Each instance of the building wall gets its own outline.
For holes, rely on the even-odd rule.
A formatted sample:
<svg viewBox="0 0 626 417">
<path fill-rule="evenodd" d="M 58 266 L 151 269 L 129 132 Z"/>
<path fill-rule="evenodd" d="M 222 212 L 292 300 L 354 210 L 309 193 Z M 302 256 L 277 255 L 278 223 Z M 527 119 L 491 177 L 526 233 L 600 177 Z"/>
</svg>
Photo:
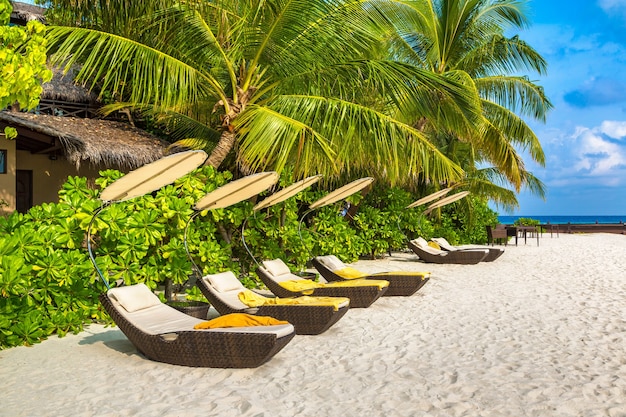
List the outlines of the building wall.
<svg viewBox="0 0 626 417">
<path fill-rule="evenodd" d="M 13 159 L 9 158 L 8 170 L 12 174 L 0 175 L 0 184 L 2 191 L 0 198 L 7 201 L 8 206 L 1 208 L 6 213 L 13 212 L 16 208 L 16 170 L 32 170 L 32 183 L 33 205 L 38 205 L 45 203 L 58 202 L 58 192 L 69 176 L 82 176 L 92 179 L 98 178 L 100 169 L 84 165 L 79 170 L 61 156 L 55 160 L 51 160 L 48 155 L 38 155 L 25 151 L 16 151 L 14 144 L 11 153 Z"/>
<path fill-rule="evenodd" d="M 0 174 L 0 215 L 1 215 L 7 212 L 11 212 L 15 209 L 16 179 L 15 175 L 16 171 L 15 165 L 16 155 L 16 149 L 15 140 L 8 140 L 0 137 L 0 149 L 7 151 L 7 157 L 6 161 L 7 169 L 7 174 Z"/>
</svg>

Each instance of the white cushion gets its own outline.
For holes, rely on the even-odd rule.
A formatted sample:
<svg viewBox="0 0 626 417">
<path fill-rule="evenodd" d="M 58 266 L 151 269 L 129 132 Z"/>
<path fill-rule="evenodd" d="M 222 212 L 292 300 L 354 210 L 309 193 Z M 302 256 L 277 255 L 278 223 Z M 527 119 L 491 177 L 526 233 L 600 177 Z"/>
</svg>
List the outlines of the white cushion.
<svg viewBox="0 0 626 417">
<path fill-rule="evenodd" d="M 140 283 L 135 285 L 118 287 L 110 289 L 108 292 L 109 297 L 115 299 L 126 311 L 130 313 L 157 305 L 162 304 L 158 297 L 144 284 Z"/>
<path fill-rule="evenodd" d="M 412 243 L 416 244 L 416 245 L 421 247 L 428 246 L 428 242 L 423 238 L 421 237 L 415 238 L 417 239 L 412 240 Z"/>
<path fill-rule="evenodd" d="M 263 261 L 263 266 L 271 275 L 275 276 L 279 276 L 292 273 L 289 268 L 281 259 L 276 259 L 269 261 Z"/>
<path fill-rule="evenodd" d="M 213 274 L 204 275 L 203 279 L 209 283 L 217 292 L 226 292 L 236 290 L 241 290 L 245 288 L 241 282 L 237 278 L 232 271 L 221 272 L 223 273 Z"/>
<path fill-rule="evenodd" d="M 316 258 L 320 263 L 331 271 L 335 271 L 346 267 L 346 265 L 334 255 L 327 255 L 325 256 L 319 256 Z"/>
<path fill-rule="evenodd" d="M 458 249 L 452 245 L 444 238 L 432 238 L 431 240 L 435 242 L 443 249 L 449 251 L 453 251 Z"/>
</svg>

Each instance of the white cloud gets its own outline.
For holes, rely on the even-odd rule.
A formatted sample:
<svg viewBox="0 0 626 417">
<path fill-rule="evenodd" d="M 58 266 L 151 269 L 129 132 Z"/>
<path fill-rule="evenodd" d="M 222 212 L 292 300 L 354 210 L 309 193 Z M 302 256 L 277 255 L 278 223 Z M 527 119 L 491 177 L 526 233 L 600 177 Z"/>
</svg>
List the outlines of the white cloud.
<svg viewBox="0 0 626 417">
<path fill-rule="evenodd" d="M 612 138 L 617 139 L 622 139 L 626 137 L 626 121 L 603 121 L 598 129 L 600 133 L 604 134 Z"/>
<path fill-rule="evenodd" d="M 598 3 L 601 8 L 606 12 L 617 9 L 626 9 L 626 0 L 599 0 Z"/>
<path fill-rule="evenodd" d="M 626 0 L 598 0 L 598 4 L 600 7 L 607 15 L 612 16 L 617 14 L 626 17 Z"/>
<path fill-rule="evenodd" d="M 606 181 L 602 181 L 605 185 L 616 184 L 624 181 L 626 178 L 623 178 L 624 173 L 618 175 L 618 171 L 623 171 L 626 166 L 626 150 L 618 144 L 612 142 L 603 137 L 602 126 L 601 127 L 592 129 L 583 129 L 578 132 L 578 137 L 575 137 L 576 149 L 574 155 L 577 159 L 574 165 L 575 170 L 582 174 L 595 177 L 605 177 Z"/>
</svg>

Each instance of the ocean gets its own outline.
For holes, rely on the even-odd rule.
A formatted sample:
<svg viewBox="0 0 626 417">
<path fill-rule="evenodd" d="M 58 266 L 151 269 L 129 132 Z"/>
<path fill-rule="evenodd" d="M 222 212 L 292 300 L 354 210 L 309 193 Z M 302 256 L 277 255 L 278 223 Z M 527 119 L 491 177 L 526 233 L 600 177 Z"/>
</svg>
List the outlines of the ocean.
<svg viewBox="0 0 626 417">
<path fill-rule="evenodd" d="M 553 215 L 536 216 L 528 215 L 519 215 L 515 216 L 498 216 L 499 222 L 503 224 L 513 224 L 518 218 L 529 218 L 539 220 L 541 224 L 547 224 L 548 222 L 552 224 L 565 224 L 569 223 L 574 224 L 593 224 L 597 223 L 602 224 L 617 224 L 626 222 L 626 215 L 598 216 L 575 216 Z"/>
</svg>

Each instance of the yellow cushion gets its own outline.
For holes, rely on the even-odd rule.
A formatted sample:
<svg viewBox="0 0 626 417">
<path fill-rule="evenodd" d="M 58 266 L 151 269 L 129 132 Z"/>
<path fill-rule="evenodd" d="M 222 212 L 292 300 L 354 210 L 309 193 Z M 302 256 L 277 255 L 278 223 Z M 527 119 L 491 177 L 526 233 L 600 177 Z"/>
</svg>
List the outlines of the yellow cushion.
<svg viewBox="0 0 626 417">
<path fill-rule="evenodd" d="M 305 279 L 298 279 L 296 280 L 287 280 L 279 282 L 282 287 L 290 291 L 295 292 L 301 292 L 302 294 L 309 295 L 313 293 L 315 288 L 320 287 L 320 284 L 314 281 Z"/>
<path fill-rule="evenodd" d="M 345 268 L 338 269 L 334 271 L 333 272 L 337 275 L 345 279 L 349 279 L 362 278 L 366 276 L 368 276 L 368 274 L 351 267 L 343 267 Z"/>
<path fill-rule="evenodd" d="M 432 241 L 429 241 L 428 244 L 428 246 L 432 247 L 436 249 L 441 250 L 441 249 L 440 245 L 436 242 Z"/>
<path fill-rule="evenodd" d="M 299 305 L 322 306 L 328 306 L 332 307 L 336 312 L 342 304 L 349 302 L 349 298 L 341 297 L 314 297 L 304 296 L 293 298 L 270 298 L 259 295 L 249 290 L 246 290 L 239 293 L 239 298 L 242 302 L 250 307 L 258 307 L 264 305 Z"/>
<path fill-rule="evenodd" d="M 267 303 L 268 298 L 247 289 L 238 293 L 238 297 L 241 302 L 250 307 L 258 307 L 263 305 Z"/>
<path fill-rule="evenodd" d="M 424 272 L 402 271 L 389 271 L 387 272 L 378 272 L 374 274 L 373 274 L 369 276 L 376 277 L 383 277 L 391 275 L 400 275 L 414 277 L 419 277 L 423 279 L 427 277 L 430 277 L 431 272 Z"/>
<path fill-rule="evenodd" d="M 220 328 L 239 327 L 262 326 L 289 324 L 287 321 L 278 320 L 274 318 L 265 316 L 258 316 L 242 313 L 234 313 L 218 317 L 209 321 L 202 322 L 194 326 L 194 329 L 211 329 Z"/>
<path fill-rule="evenodd" d="M 380 289 L 384 288 L 389 286 L 389 282 L 385 280 L 360 279 L 359 279 L 354 279 L 352 280 L 340 281 L 323 284 L 319 284 L 325 287 L 349 287 L 372 286 L 376 286 Z"/>
<path fill-rule="evenodd" d="M 385 272 L 381 272 L 370 275 L 373 276 L 386 276 L 393 275 L 412 276 L 416 276 L 424 278 L 430 276 L 432 272 L 425 272 L 403 271 L 387 271 Z"/>
</svg>

